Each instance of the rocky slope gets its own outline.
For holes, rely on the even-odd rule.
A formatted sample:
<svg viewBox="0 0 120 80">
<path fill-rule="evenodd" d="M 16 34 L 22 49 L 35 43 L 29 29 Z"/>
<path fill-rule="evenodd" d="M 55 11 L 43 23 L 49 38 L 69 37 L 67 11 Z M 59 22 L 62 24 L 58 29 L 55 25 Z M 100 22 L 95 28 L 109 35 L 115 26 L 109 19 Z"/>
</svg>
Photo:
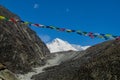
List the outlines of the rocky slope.
<svg viewBox="0 0 120 80">
<path fill-rule="evenodd" d="M 4 64 L 8 69 L 15 73 L 25 73 L 31 71 L 32 71 L 32 67 L 36 67 L 40 65 L 43 65 L 45 62 L 46 55 L 50 53 L 48 49 L 45 44 L 41 41 L 34 31 L 33 31 L 26 25 L 19 23 L 16 24 L 14 23 L 3 20 L 0 20 L 0 63 Z M 12 13 L 8 10 L 1 6 L 0 7 L 0 15 L 3 16 L 10 18 L 12 18 L 21 19 L 18 16 Z"/>
<path fill-rule="evenodd" d="M 87 51 L 82 52 L 82 55 L 79 55 L 74 58 L 73 59 L 63 63 L 57 66 L 46 68 L 44 73 L 41 73 L 32 77 L 33 79 L 34 80 L 120 80 L 120 41 L 115 40 L 113 41 L 108 41 L 91 47 L 86 50 Z"/>
</svg>

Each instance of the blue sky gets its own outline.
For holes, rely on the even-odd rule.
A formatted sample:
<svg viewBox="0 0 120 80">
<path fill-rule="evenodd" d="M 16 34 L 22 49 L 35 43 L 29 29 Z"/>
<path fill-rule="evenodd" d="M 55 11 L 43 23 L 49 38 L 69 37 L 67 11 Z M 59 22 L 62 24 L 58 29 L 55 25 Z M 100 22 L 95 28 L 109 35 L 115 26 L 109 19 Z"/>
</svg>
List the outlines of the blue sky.
<svg viewBox="0 0 120 80">
<path fill-rule="evenodd" d="M 22 20 L 29 21 L 34 23 L 38 23 L 46 25 L 51 25 L 59 27 L 63 27 L 72 29 L 85 31 L 88 32 L 107 33 L 115 35 L 120 35 L 119 31 L 120 25 L 120 0 L 0 0 L 0 4 L 4 6 L 10 10 L 11 11 L 20 16 Z M 69 42 L 69 43 L 83 45 L 93 45 L 105 41 L 102 39 L 97 38 L 93 39 L 92 39 L 88 37 L 78 35 L 74 33 L 70 33 L 60 32 L 54 30 L 35 28 L 37 27 L 29 27 L 31 28 L 41 37 L 44 42 L 48 42 L 56 38 L 60 38 Z"/>
</svg>

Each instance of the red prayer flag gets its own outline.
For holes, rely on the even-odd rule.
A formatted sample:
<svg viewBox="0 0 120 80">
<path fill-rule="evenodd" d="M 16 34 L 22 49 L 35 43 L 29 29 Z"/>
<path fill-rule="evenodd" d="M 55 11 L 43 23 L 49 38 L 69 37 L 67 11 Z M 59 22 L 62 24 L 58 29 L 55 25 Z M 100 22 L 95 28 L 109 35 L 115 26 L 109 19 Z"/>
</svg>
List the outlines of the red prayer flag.
<svg viewBox="0 0 120 80">
<path fill-rule="evenodd" d="M 14 18 L 10 18 L 10 20 L 14 23 L 16 23 L 16 20 Z"/>
<path fill-rule="evenodd" d="M 35 26 L 39 26 L 39 24 L 34 24 Z"/>
</svg>

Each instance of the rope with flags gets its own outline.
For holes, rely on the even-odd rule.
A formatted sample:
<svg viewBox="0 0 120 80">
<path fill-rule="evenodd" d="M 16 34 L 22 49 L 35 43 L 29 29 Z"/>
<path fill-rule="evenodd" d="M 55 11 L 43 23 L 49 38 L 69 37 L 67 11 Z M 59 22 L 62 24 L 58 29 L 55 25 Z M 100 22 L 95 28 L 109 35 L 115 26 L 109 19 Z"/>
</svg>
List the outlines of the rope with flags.
<svg viewBox="0 0 120 80">
<path fill-rule="evenodd" d="M 72 33 L 73 32 L 79 34 L 80 35 L 87 36 L 91 38 L 98 38 L 107 40 L 112 39 L 120 40 L 120 36 L 116 36 L 111 34 L 106 34 L 96 33 L 83 31 L 79 30 L 75 30 L 64 28 L 57 27 L 53 26 L 49 26 L 40 24 L 33 23 L 26 21 L 21 20 L 13 18 L 8 18 L 4 16 L 0 16 L 0 20 L 3 20 L 12 22 L 16 24 L 17 23 L 21 23 L 27 25 L 34 26 L 40 28 L 46 28 L 56 30 L 58 31 Z"/>
</svg>

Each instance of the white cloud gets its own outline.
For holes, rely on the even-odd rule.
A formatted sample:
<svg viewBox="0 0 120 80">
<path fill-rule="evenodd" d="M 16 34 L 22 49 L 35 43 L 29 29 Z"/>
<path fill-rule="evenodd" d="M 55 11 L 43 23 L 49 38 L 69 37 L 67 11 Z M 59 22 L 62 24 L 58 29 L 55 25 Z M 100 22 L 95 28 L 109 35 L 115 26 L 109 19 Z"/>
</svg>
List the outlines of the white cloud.
<svg viewBox="0 0 120 80">
<path fill-rule="evenodd" d="M 39 4 L 35 3 L 34 6 L 35 10 L 37 8 L 39 8 Z"/>
<path fill-rule="evenodd" d="M 66 12 L 70 12 L 70 9 L 68 8 L 66 8 Z"/>
<path fill-rule="evenodd" d="M 47 35 L 39 35 L 39 36 L 42 40 L 42 41 L 46 43 L 50 41 L 51 37 Z"/>
</svg>

